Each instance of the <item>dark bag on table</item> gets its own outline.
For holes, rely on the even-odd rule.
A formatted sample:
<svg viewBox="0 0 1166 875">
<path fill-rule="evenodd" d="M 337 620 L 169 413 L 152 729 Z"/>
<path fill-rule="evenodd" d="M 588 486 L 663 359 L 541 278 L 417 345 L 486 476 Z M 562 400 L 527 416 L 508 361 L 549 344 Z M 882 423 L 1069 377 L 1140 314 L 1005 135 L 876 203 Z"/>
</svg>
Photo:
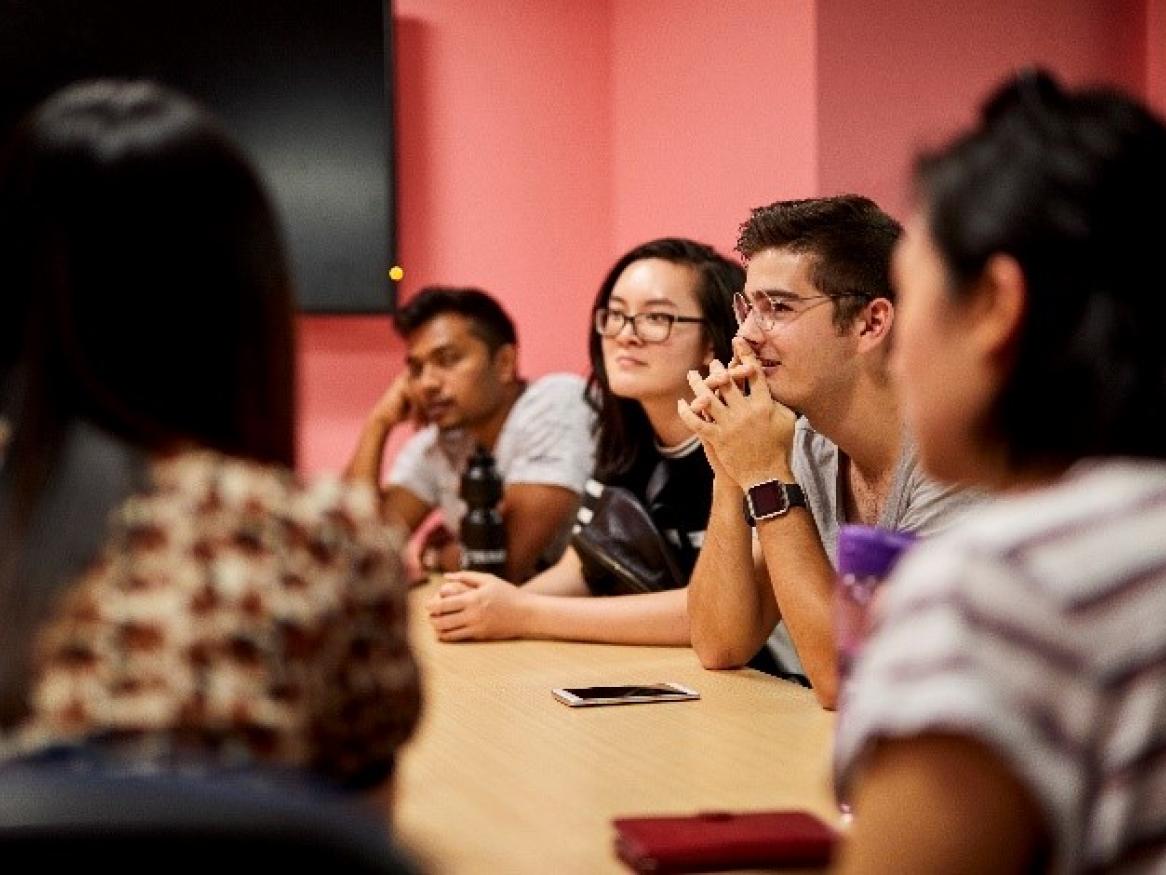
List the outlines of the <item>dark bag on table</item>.
<svg viewBox="0 0 1166 875">
<path fill-rule="evenodd" d="M 578 527 L 572 537 L 571 543 L 581 561 L 584 577 L 591 589 L 598 594 L 612 595 L 654 592 L 679 588 L 687 584 L 687 575 L 683 572 L 672 547 L 658 529 L 649 513 L 630 491 L 621 487 L 605 486 L 597 500 L 590 521 Z"/>
</svg>

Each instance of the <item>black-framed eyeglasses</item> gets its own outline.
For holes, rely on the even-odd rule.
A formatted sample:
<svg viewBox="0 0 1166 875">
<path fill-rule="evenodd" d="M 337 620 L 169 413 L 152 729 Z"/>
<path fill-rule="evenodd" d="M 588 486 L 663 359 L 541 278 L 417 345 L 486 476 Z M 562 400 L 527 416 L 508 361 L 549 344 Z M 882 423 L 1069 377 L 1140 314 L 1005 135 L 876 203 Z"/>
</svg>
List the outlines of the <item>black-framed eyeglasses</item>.
<svg viewBox="0 0 1166 875">
<path fill-rule="evenodd" d="M 633 315 L 621 311 L 602 308 L 595 311 L 594 323 L 596 332 L 605 337 L 615 337 L 620 334 L 626 324 L 631 324 L 633 332 L 641 341 L 659 343 L 667 340 L 675 323 L 705 323 L 705 318 L 681 316 L 663 312 L 643 312 Z"/>
<path fill-rule="evenodd" d="M 842 293 L 835 295 L 819 295 L 807 296 L 761 293 L 757 295 L 755 301 L 750 301 L 741 291 L 733 295 L 733 310 L 739 327 L 744 325 L 752 313 L 762 331 L 773 331 L 777 326 L 791 323 L 807 310 L 818 304 L 812 303 L 848 297 L 857 297 L 869 300 L 873 299 L 870 294 L 857 292 Z"/>
</svg>

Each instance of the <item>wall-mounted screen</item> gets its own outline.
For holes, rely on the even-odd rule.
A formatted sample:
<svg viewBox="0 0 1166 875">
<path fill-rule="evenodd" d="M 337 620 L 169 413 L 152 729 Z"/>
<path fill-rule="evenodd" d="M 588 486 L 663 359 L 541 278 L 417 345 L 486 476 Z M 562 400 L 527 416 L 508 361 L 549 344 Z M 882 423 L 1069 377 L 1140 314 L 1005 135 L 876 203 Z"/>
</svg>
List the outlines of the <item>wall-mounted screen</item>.
<svg viewBox="0 0 1166 875">
<path fill-rule="evenodd" d="M 42 98 L 68 82 L 98 76 L 149 77 L 178 88 L 209 104 L 255 160 L 278 207 L 291 255 L 301 310 L 319 313 L 385 312 L 392 308 L 392 284 L 386 273 L 395 260 L 392 62 L 392 5 L 382 0 L 215 0 L 179 4 L 152 0 L 0 0 L 0 132 Z"/>
</svg>

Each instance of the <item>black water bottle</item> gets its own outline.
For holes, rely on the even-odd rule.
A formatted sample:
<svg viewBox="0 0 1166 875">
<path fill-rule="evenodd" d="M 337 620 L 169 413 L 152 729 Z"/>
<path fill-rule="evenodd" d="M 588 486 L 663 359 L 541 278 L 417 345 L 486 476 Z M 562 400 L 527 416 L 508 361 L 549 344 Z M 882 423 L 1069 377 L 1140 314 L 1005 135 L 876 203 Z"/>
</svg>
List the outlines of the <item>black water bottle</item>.
<svg viewBox="0 0 1166 875">
<path fill-rule="evenodd" d="M 467 508 L 460 525 L 462 564 L 464 569 L 504 576 L 507 557 L 506 535 L 501 514 L 497 506 L 502 496 L 503 486 L 492 456 L 483 446 L 478 445 L 468 462 L 460 482 L 460 495 Z"/>
</svg>

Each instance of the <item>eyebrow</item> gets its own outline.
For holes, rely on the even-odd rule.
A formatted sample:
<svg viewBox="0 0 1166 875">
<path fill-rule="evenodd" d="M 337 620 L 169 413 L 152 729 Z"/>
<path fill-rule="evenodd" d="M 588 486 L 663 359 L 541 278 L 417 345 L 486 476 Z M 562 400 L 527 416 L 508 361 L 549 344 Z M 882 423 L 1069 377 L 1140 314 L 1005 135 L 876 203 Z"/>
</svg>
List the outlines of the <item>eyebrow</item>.
<svg viewBox="0 0 1166 875">
<path fill-rule="evenodd" d="M 449 350 L 456 350 L 456 346 L 451 343 L 446 343 L 428 350 L 424 356 L 407 355 L 405 361 L 406 365 L 412 365 L 419 364 L 425 360 L 431 359 L 437 355 Z"/>
<path fill-rule="evenodd" d="M 642 306 L 668 306 L 679 309 L 679 305 L 670 299 L 663 297 L 652 298 L 642 302 Z M 627 302 L 623 299 L 617 296 L 610 296 L 608 302 L 609 306 L 612 302 L 617 302 L 623 306 L 627 306 Z"/>
<path fill-rule="evenodd" d="M 803 297 L 793 292 L 785 289 L 769 288 L 753 289 L 747 293 L 752 297 L 760 295 L 777 298 L 792 299 L 797 299 Z"/>
</svg>

